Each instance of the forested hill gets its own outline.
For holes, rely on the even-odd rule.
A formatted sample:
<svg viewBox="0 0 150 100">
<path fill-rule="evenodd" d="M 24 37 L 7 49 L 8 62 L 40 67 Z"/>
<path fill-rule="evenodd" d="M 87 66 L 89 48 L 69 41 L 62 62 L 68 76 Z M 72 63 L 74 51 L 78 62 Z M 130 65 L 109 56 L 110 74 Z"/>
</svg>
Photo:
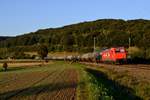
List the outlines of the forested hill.
<svg viewBox="0 0 150 100">
<path fill-rule="evenodd" d="M 150 20 L 136 19 L 138 20 L 127 20 L 127 21 L 119 19 L 101 19 L 96 21 L 84 22 L 70 25 L 58 28 L 56 28 L 42 29 L 35 32 L 33 32 L 19 36 L 5 40 L 0 42 L 0 46 L 1 48 L 5 47 L 9 48 L 14 47 L 20 47 L 24 48 L 24 51 L 31 51 L 35 49 L 34 46 L 36 46 L 40 43 L 41 44 L 46 44 L 48 47 L 49 51 L 84 51 L 82 52 L 92 51 L 93 45 L 93 39 L 95 36 L 96 40 L 96 47 L 104 47 L 119 46 L 123 46 L 128 47 L 128 42 L 129 36 L 131 39 L 131 46 L 136 46 L 142 48 L 149 48 L 150 46 Z"/>
<path fill-rule="evenodd" d="M 10 37 L 4 36 L 0 36 L 0 41 L 6 40 L 7 39 L 12 37 Z"/>
</svg>

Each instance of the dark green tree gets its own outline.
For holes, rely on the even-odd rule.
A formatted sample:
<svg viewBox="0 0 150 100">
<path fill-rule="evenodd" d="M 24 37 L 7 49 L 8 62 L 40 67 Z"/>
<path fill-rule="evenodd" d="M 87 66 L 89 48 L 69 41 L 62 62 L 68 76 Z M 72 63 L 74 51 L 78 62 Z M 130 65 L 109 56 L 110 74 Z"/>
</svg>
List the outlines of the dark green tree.
<svg viewBox="0 0 150 100">
<path fill-rule="evenodd" d="M 64 48 L 65 51 L 71 51 L 74 43 L 74 38 L 72 34 L 70 33 L 68 33 L 64 35 L 62 39 L 62 44 Z"/>
<path fill-rule="evenodd" d="M 43 58 L 47 57 L 48 53 L 48 49 L 46 45 L 39 44 L 38 47 L 38 52 L 37 50 L 38 55 L 42 58 L 40 59 L 45 59 Z"/>
<path fill-rule="evenodd" d="M 149 50 L 150 48 L 149 43 L 150 45 L 150 20 L 144 20 L 140 19 L 134 20 L 126 20 L 128 21 L 117 19 L 101 19 L 96 21 L 84 22 L 80 23 L 57 28 L 41 29 L 35 32 L 30 32 L 30 33 L 6 39 L 1 38 L 0 36 L 0 49 L 7 47 L 9 51 L 10 48 L 12 53 L 13 52 L 17 50 L 18 48 L 22 48 L 23 52 L 33 51 L 37 51 L 35 47 L 37 43 L 39 43 L 47 45 L 49 50 L 52 51 L 61 51 L 65 50 L 70 51 L 83 51 L 90 52 L 93 47 L 93 37 L 96 37 L 96 46 L 99 47 L 104 47 L 123 46 L 128 47 L 128 41 L 130 36 L 131 40 L 131 46 L 136 46 L 144 51 L 145 51 Z M 146 56 L 146 51 L 145 53 Z"/>
</svg>

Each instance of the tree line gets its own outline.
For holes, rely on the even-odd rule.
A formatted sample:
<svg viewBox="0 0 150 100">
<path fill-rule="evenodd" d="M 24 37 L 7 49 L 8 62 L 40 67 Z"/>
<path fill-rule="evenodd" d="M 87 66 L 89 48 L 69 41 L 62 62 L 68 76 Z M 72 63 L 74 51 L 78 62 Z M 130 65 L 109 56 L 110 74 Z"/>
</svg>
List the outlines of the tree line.
<svg viewBox="0 0 150 100">
<path fill-rule="evenodd" d="M 131 20 L 113 19 L 102 19 L 94 21 L 86 22 L 85 22 L 74 24 L 58 28 L 41 29 L 35 32 L 28 33 L 20 36 L 12 37 L 14 38 L 9 38 L 3 41 L 0 41 L 0 48 L 7 48 L 11 51 L 15 51 L 17 47 L 18 48 L 19 48 L 23 51 L 34 51 L 36 46 L 37 48 L 39 44 L 43 44 L 47 46 L 49 51 L 70 51 L 85 52 L 89 52 L 93 51 L 93 42 L 94 36 L 96 39 L 96 47 L 102 48 L 103 47 L 121 46 L 128 47 L 129 45 L 129 38 L 131 38 L 131 46 L 135 46 L 142 49 L 145 54 L 144 54 L 146 57 L 146 51 L 150 49 L 150 20 L 139 19 L 135 20 Z"/>
</svg>

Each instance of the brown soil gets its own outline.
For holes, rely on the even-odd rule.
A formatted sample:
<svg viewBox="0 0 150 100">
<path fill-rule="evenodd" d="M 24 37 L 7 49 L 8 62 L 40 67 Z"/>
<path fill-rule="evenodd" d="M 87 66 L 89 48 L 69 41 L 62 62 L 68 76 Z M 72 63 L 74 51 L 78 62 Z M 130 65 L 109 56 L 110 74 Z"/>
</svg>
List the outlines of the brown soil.
<svg viewBox="0 0 150 100">
<path fill-rule="evenodd" d="M 0 81 L 0 99 L 5 99 L 22 100 L 34 100 L 36 99 L 41 100 L 45 100 L 49 99 L 54 100 L 76 100 L 76 96 L 77 80 L 77 72 L 75 69 L 69 68 L 62 68 L 62 70 L 59 66 L 58 68 L 43 72 L 33 72 L 17 74 L 11 74 L 6 76 L 8 77 L 5 77 L 6 81 Z"/>
<path fill-rule="evenodd" d="M 24 63 L 26 62 L 18 63 L 14 62 L 12 63 L 6 63 L 8 64 L 8 68 L 13 67 L 28 67 L 33 66 L 42 65 L 45 64 L 43 65 L 47 65 L 53 62 L 46 63 L 44 62 L 30 62 Z M 4 63 L 0 63 L 0 66 L 4 65 L 2 64 Z"/>
<path fill-rule="evenodd" d="M 76 99 L 76 95 L 77 79 L 77 74 L 76 70 L 70 69 L 69 69 L 65 71 L 61 77 L 60 77 L 56 80 L 53 82 L 56 84 L 55 88 L 57 88 L 54 92 L 53 90 L 50 94 L 46 93 L 48 94 L 39 95 L 39 98 L 44 98 L 55 100 L 74 100 Z M 57 84 L 58 83 L 60 84 Z"/>
</svg>

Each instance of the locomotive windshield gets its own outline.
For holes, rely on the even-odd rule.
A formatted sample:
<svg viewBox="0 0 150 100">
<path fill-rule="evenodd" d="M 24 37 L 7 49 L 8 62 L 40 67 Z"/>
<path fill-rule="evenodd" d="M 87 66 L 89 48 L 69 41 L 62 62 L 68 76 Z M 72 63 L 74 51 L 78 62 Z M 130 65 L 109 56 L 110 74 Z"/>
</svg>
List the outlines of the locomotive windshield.
<svg viewBox="0 0 150 100">
<path fill-rule="evenodd" d="M 122 48 L 116 48 L 115 52 L 117 53 L 121 52 L 122 53 L 126 51 Z"/>
</svg>

